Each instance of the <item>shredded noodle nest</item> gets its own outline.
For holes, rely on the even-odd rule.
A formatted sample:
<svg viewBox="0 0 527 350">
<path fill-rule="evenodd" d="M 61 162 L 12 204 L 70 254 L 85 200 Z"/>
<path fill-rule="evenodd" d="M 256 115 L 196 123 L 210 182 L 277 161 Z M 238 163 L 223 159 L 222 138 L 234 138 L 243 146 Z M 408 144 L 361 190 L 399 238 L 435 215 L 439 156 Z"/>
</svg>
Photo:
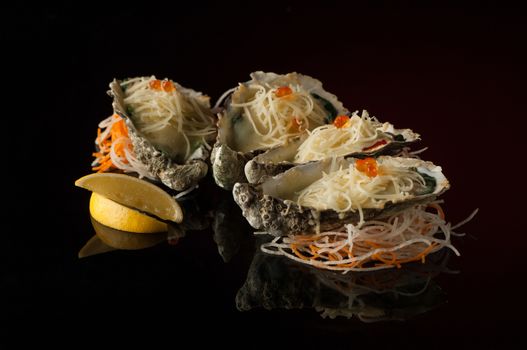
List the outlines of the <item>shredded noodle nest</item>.
<svg viewBox="0 0 527 350">
<path fill-rule="evenodd" d="M 353 153 L 362 151 L 367 147 L 382 139 L 383 136 L 381 130 L 383 126 L 375 117 L 370 117 L 365 109 L 360 116 L 355 111 L 351 116 L 345 127 L 337 127 L 333 124 L 323 125 L 318 127 L 311 131 L 305 141 L 299 147 L 294 159 L 295 163 L 304 163 L 310 161 L 319 160 L 331 157 L 335 157 L 344 156 Z M 386 123 L 388 126 L 384 126 L 385 129 L 389 128 L 392 124 Z"/>
<path fill-rule="evenodd" d="M 262 245 L 261 250 L 270 254 L 281 255 L 302 263 L 324 269 L 338 271 L 345 273 L 352 271 L 371 271 L 397 267 L 405 263 L 415 261 L 425 261 L 427 255 L 438 251 L 443 248 L 451 249 L 458 256 L 458 250 L 452 245 L 450 240 L 452 235 L 464 235 L 452 231 L 476 216 L 477 209 L 464 221 L 453 227 L 445 221 L 444 213 L 440 205 L 442 201 L 436 201 L 426 206 L 420 205 L 391 216 L 383 221 L 375 220 L 367 221 L 360 227 L 349 223 L 338 230 L 325 232 L 313 235 L 291 235 L 275 238 L 270 242 Z M 430 207 L 436 212 L 429 212 Z"/>
</svg>

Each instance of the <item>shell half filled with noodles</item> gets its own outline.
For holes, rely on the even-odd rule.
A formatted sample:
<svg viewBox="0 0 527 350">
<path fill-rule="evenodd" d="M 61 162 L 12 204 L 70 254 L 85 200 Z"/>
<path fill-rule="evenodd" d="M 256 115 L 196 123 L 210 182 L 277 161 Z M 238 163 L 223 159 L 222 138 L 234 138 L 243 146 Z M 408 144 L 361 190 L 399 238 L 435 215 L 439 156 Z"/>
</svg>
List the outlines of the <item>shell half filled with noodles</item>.
<svg viewBox="0 0 527 350">
<path fill-rule="evenodd" d="M 279 236 L 289 234 L 308 234 L 333 229 L 349 223 L 360 224 L 367 220 L 391 215 L 417 204 L 430 202 L 449 188 L 449 184 L 440 167 L 428 162 L 412 158 L 382 156 L 376 159 L 333 158 L 294 167 L 279 175 L 267 178 L 257 184 L 237 183 L 233 190 L 235 200 L 242 210 L 243 214 L 254 228 L 267 231 L 273 235 Z"/>
<path fill-rule="evenodd" d="M 177 191 L 183 191 L 193 187 L 207 174 L 208 168 L 206 161 L 209 155 L 210 145 L 216 137 L 216 130 L 213 116 L 210 109 L 209 98 L 193 90 L 184 87 L 170 80 L 159 80 L 154 77 L 141 77 L 121 81 L 115 80 L 111 83 L 109 93 L 113 98 L 113 107 L 115 115 L 124 121 L 130 141 L 129 149 L 133 151 L 134 157 L 146 170 L 147 177 L 160 180 L 165 185 Z"/>
</svg>

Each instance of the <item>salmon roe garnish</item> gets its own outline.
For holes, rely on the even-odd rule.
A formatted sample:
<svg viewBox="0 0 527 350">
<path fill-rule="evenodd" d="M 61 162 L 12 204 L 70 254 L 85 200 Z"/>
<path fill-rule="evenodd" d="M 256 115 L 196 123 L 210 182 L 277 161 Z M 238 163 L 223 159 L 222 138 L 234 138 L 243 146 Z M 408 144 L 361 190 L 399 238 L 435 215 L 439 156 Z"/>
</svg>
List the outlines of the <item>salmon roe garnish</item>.
<svg viewBox="0 0 527 350">
<path fill-rule="evenodd" d="M 149 87 L 154 90 L 161 90 L 161 81 L 156 79 L 149 82 Z"/>
<path fill-rule="evenodd" d="M 278 88 L 275 90 L 275 96 L 279 98 L 286 96 L 291 95 L 293 92 L 291 88 L 287 86 L 283 86 Z"/>
<path fill-rule="evenodd" d="M 370 177 L 374 177 L 378 175 L 378 168 L 376 160 L 374 158 L 368 157 L 369 158 L 361 159 L 357 159 L 355 162 L 355 168 L 359 171 L 366 174 L 366 175 Z"/>
<path fill-rule="evenodd" d="M 171 81 L 167 80 L 166 80 L 162 82 L 162 87 L 165 92 L 172 92 L 176 90 L 176 89 L 174 85 Z"/>
<path fill-rule="evenodd" d="M 333 124 L 335 127 L 340 128 L 344 127 L 346 124 L 350 119 L 348 116 L 344 115 L 339 115 L 341 116 L 338 116 L 334 119 Z"/>
<path fill-rule="evenodd" d="M 172 81 L 166 80 L 161 81 L 156 79 L 149 82 L 149 87 L 154 90 L 160 91 L 162 90 L 166 92 L 172 92 L 176 90 L 176 88 Z"/>
</svg>

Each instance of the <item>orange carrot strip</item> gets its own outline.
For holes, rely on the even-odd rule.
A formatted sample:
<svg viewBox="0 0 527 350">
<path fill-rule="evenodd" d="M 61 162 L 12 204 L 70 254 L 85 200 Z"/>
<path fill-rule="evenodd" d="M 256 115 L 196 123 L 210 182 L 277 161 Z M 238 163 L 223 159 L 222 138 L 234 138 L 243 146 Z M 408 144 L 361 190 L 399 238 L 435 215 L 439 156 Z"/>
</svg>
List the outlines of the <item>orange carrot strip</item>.
<svg viewBox="0 0 527 350">
<path fill-rule="evenodd" d="M 295 254 L 296 255 L 300 258 L 306 260 L 310 260 L 309 258 L 300 253 L 296 247 L 296 245 L 295 244 L 291 244 L 291 249 Z"/>
<path fill-rule="evenodd" d="M 436 209 L 440 217 L 444 220 L 445 218 L 445 214 L 442 208 L 439 204 L 435 203 L 432 203 L 427 206 L 434 208 L 435 209 Z"/>
</svg>

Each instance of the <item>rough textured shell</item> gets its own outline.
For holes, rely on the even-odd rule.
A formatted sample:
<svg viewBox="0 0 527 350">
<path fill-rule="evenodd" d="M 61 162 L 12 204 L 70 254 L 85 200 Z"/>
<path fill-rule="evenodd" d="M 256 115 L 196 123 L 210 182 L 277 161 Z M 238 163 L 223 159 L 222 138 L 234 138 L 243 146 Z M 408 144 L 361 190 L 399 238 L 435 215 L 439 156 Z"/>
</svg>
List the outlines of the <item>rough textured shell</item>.
<svg viewBox="0 0 527 350">
<path fill-rule="evenodd" d="M 349 113 L 335 95 L 329 93 L 322 88 L 322 83 L 318 80 L 308 76 L 296 73 L 291 73 L 284 75 L 280 75 L 273 73 L 267 73 L 259 71 L 251 74 L 251 80 L 241 84 L 225 102 L 223 111 L 218 114 L 218 136 L 211 155 L 212 170 L 215 181 L 220 187 L 230 190 L 236 182 L 247 182 L 244 170 L 246 163 L 256 155 L 268 150 L 264 148 L 245 150 L 241 151 L 237 144 L 254 141 L 254 136 L 251 130 L 235 133 L 232 122 L 242 114 L 242 109 L 231 105 L 232 98 L 243 100 L 247 89 L 243 88 L 248 84 L 254 82 L 272 84 L 284 84 L 295 83 L 300 85 L 309 92 L 315 93 L 330 102 L 339 114 L 344 114 Z"/>
<path fill-rule="evenodd" d="M 293 160 L 299 147 L 307 137 L 307 135 L 294 140 L 286 145 L 272 148 L 248 161 L 244 169 L 245 175 L 249 183 L 256 183 L 262 180 L 266 176 L 275 176 L 291 168 L 305 163 L 294 163 Z M 345 155 L 345 157 L 363 158 L 366 157 L 377 157 L 381 155 L 387 155 L 394 154 L 404 147 L 410 146 L 419 140 L 419 135 L 414 133 L 408 129 L 403 129 L 399 130 L 395 129 L 395 135 L 403 135 L 407 141 L 391 141 L 381 148 L 368 152 L 356 152 Z"/>
<path fill-rule="evenodd" d="M 149 171 L 158 178 L 165 185 L 177 191 L 182 191 L 196 185 L 207 173 L 208 167 L 205 161 L 209 154 L 207 148 L 203 145 L 197 149 L 185 164 L 177 164 L 167 155 L 154 147 L 150 141 L 139 132 L 126 112 L 124 101 L 124 94 L 118 81 L 114 79 L 110 84 L 110 89 L 109 94 L 113 97 L 113 101 L 112 105 L 115 113 L 119 115 L 125 120 L 136 157 L 147 166 Z M 200 94 L 193 92 L 195 94 Z"/>
<path fill-rule="evenodd" d="M 244 153 L 235 151 L 226 144 L 220 143 L 216 143 L 213 148 L 211 154 L 211 161 L 214 180 L 218 186 L 228 190 L 232 189 L 235 183 L 245 181 L 244 167 L 247 162 L 254 157 L 255 152 L 250 152 Z"/>
<path fill-rule="evenodd" d="M 288 193 L 297 192 L 322 177 L 322 172 L 327 172 L 331 164 L 331 160 L 324 160 L 294 167 L 279 175 L 266 178 L 258 184 L 238 183 L 233 187 L 233 196 L 248 221 L 254 228 L 267 231 L 271 234 L 277 236 L 292 234 L 307 234 L 334 229 L 348 223 L 359 223 L 359 211 L 338 212 L 333 210 L 319 210 L 299 205 L 293 201 L 285 198 Z M 413 167 L 417 166 L 436 178 L 436 187 L 432 193 L 419 196 L 410 196 L 406 201 L 394 203 L 389 202 L 381 209 L 363 209 L 364 220 L 387 217 L 417 204 L 430 202 L 450 187 L 448 181 L 441 172 L 441 168 L 434 165 L 432 163 L 410 158 L 395 158 L 402 166 Z M 337 162 L 344 162 L 353 161 L 353 159 L 338 158 Z"/>
</svg>

